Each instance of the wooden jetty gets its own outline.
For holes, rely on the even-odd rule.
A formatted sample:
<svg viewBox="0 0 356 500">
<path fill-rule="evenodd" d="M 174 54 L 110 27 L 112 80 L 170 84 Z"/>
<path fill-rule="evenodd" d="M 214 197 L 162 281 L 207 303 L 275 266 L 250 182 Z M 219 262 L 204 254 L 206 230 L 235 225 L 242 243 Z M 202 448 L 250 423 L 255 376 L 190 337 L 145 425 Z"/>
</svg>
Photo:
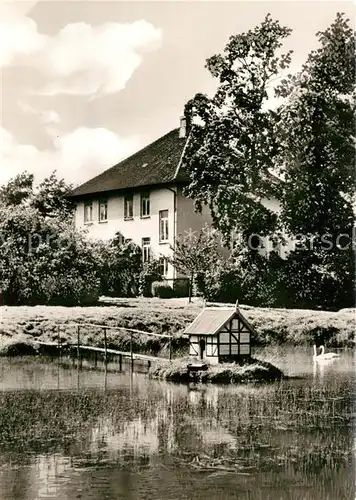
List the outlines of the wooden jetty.
<svg viewBox="0 0 356 500">
<path fill-rule="evenodd" d="M 103 355 L 105 364 L 108 360 L 108 356 L 117 356 L 119 360 L 120 371 L 122 368 L 122 363 L 125 358 L 130 359 L 132 369 L 134 360 L 139 360 L 146 361 L 149 367 L 153 361 L 172 358 L 172 335 L 160 334 L 122 327 L 110 326 L 91 323 L 65 323 L 66 327 L 72 326 L 76 327 L 77 333 L 77 343 L 61 342 L 59 332 L 57 342 L 52 342 L 36 341 L 36 343 L 45 350 L 56 350 L 61 357 L 64 352 L 76 353 L 77 360 L 80 361 L 83 353 L 93 353 L 96 361 L 98 354 Z M 142 354 L 133 352 L 133 335 L 137 334 L 169 339 L 169 358 L 165 358 Z M 107 330 L 122 330 L 130 333 L 130 351 L 124 351 L 113 349 L 107 347 Z M 103 329 L 103 339 L 104 347 L 100 347 L 85 345 L 81 345 L 81 329 L 87 327 Z M 63 325 L 57 324 L 57 328 Z"/>
</svg>

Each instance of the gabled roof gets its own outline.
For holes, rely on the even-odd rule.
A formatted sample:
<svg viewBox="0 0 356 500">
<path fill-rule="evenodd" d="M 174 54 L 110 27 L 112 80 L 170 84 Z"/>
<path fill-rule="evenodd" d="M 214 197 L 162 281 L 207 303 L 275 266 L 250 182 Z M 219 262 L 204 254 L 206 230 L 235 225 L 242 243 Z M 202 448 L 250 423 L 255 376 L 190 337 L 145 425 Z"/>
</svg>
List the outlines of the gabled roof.
<svg viewBox="0 0 356 500">
<path fill-rule="evenodd" d="M 250 331 L 256 334 L 255 329 L 242 313 L 239 308 L 206 307 L 186 329 L 184 333 L 190 335 L 214 335 L 229 321 L 234 317 L 238 317 Z"/>
<path fill-rule="evenodd" d="M 186 139 L 179 138 L 179 129 L 175 129 L 121 162 L 76 188 L 71 192 L 70 197 L 78 197 L 96 193 L 101 193 L 109 191 L 121 190 L 139 187 L 166 184 L 172 182 L 184 182 L 188 181 L 188 177 L 179 167 L 181 158 L 186 141 Z"/>
<path fill-rule="evenodd" d="M 203 310 L 197 317 L 187 328 L 184 333 L 186 334 L 209 335 L 214 335 L 230 320 L 235 316 L 237 310 L 231 308 L 227 309 L 219 307 L 217 308 L 208 307 Z"/>
</svg>

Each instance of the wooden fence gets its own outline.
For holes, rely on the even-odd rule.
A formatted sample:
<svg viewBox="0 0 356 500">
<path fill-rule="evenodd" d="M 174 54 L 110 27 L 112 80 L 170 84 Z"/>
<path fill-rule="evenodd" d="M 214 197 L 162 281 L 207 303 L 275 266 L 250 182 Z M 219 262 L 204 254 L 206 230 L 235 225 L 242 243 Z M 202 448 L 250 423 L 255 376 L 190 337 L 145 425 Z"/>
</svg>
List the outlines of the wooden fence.
<svg viewBox="0 0 356 500">
<path fill-rule="evenodd" d="M 173 336 L 166 334 L 160 334 L 123 327 L 112 326 L 96 324 L 97 323 L 81 323 L 72 322 L 63 324 L 66 326 L 72 326 L 76 327 L 77 341 L 75 344 L 66 342 L 62 343 L 60 338 L 60 334 L 58 332 L 57 342 L 46 342 L 38 341 L 37 343 L 45 347 L 54 347 L 59 349 L 59 355 L 63 354 L 61 349 L 66 348 L 76 350 L 78 360 L 80 360 L 80 355 L 81 351 L 91 352 L 104 354 L 105 363 L 107 363 L 108 355 L 114 355 L 119 357 L 120 371 L 122 366 L 122 361 L 125 357 L 130 358 L 132 368 L 133 366 L 134 359 L 139 359 L 146 360 L 150 366 L 152 360 L 153 361 L 160 359 L 172 359 L 172 342 Z M 169 358 L 159 358 L 157 357 L 133 352 L 133 337 L 135 334 L 152 336 L 158 338 L 165 338 L 169 339 Z M 130 347 L 129 351 L 121 351 L 108 348 L 107 335 L 108 330 L 126 331 L 130 333 Z M 104 348 L 85 345 L 81 345 L 81 329 L 87 327 L 103 329 Z M 63 325 L 61 324 L 56 324 L 57 328 Z"/>
</svg>

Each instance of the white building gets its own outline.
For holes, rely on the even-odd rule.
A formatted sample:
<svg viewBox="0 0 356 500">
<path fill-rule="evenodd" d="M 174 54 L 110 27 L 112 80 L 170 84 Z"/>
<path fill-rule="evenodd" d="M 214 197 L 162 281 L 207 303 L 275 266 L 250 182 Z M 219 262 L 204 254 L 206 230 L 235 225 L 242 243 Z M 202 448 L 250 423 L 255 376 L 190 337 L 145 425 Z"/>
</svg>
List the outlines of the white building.
<svg viewBox="0 0 356 500">
<path fill-rule="evenodd" d="M 171 254 L 175 239 L 179 235 L 188 235 L 200 230 L 205 223 L 211 224 L 210 212 L 206 207 L 200 215 L 194 211 L 193 200 L 186 198 L 181 191 L 188 182 L 188 177 L 181 167 L 181 159 L 186 140 L 184 123 L 182 119 L 181 128 L 173 130 L 138 152 L 73 190 L 71 196 L 76 202 L 75 224 L 77 228 L 87 228 L 89 237 L 107 240 L 113 238 L 117 232 L 142 247 L 143 260 L 148 261 L 151 256 L 161 258 L 163 274 L 167 280 L 177 279 L 176 271 L 163 257 Z"/>
<path fill-rule="evenodd" d="M 201 214 L 194 212 L 194 202 L 184 196 L 183 191 L 189 180 L 188 175 L 181 166 L 183 150 L 187 140 L 186 133 L 185 120 L 181 119 L 180 129 L 175 129 L 123 161 L 112 167 L 73 190 L 71 196 L 76 202 L 75 224 L 77 228 L 86 228 L 89 237 L 107 240 L 113 238 L 119 231 L 125 239 L 130 239 L 142 248 L 143 261 L 147 261 L 153 256 L 161 259 L 162 273 L 168 281 L 175 280 L 179 277 L 174 269 L 164 257 L 172 254 L 172 248 L 177 237 L 197 234 L 204 224 L 211 224 L 212 220 L 208 207 L 204 207 Z M 261 201 L 268 209 L 279 211 L 278 201 L 268 199 Z M 281 254 L 285 249 L 280 249 Z"/>
</svg>

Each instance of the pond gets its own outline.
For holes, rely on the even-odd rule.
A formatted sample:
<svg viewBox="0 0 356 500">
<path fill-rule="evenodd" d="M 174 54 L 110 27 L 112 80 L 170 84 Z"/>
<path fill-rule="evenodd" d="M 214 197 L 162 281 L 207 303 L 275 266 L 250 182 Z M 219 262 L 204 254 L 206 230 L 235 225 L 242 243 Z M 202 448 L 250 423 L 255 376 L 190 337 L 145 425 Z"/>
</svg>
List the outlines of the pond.
<svg viewBox="0 0 356 500">
<path fill-rule="evenodd" d="M 190 386 L 150 380 L 143 373 L 114 373 L 111 365 L 106 371 L 81 369 L 52 360 L 24 358 L 0 360 L 0 500 L 76 499 L 115 500 L 205 500 L 209 499 L 274 500 L 351 500 L 355 498 L 354 440 L 355 358 L 345 350 L 335 362 L 314 365 L 311 352 L 295 349 L 265 349 L 253 355 L 272 361 L 293 378 L 268 385 L 218 386 Z"/>
</svg>

